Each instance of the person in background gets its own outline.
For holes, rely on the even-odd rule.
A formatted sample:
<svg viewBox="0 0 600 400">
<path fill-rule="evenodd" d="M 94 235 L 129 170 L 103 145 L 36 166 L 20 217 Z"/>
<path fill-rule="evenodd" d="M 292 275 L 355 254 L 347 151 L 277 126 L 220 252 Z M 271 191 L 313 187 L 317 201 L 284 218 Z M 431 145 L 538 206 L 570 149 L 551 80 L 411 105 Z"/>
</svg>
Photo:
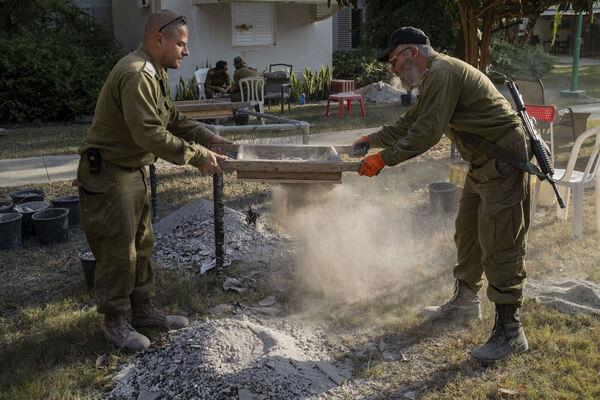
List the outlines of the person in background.
<svg viewBox="0 0 600 400">
<path fill-rule="evenodd" d="M 221 97 L 228 94 L 230 91 L 232 86 L 228 72 L 228 65 L 226 61 L 221 60 L 216 63 L 215 67 L 210 69 L 207 74 L 205 84 L 205 94 L 208 99 Z"/>
</svg>

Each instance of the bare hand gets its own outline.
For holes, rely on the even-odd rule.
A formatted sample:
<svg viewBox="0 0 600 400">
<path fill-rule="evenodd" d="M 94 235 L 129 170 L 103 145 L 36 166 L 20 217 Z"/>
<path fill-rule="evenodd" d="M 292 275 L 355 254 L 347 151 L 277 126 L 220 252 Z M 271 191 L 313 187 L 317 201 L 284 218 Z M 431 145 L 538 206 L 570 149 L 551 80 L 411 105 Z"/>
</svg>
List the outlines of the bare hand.
<svg viewBox="0 0 600 400">
<path fill-rule="evenodd" d="M 229 159 L 227 156 L 217 154 L 211 151 L 208 151 L 207 157 L 204 163 L 200 168 L 202 172 L 213 175 L 223 173 L 217 161 Z"/>
</svg>

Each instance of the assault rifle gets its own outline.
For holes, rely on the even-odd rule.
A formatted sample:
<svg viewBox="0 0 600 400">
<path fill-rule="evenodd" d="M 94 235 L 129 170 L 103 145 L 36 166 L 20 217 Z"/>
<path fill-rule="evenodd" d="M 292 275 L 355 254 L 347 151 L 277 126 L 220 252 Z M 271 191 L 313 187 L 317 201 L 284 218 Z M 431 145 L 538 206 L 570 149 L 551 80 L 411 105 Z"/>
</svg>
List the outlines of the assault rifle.
<svg viewBox="0 0 600 400">
<path fill-rule="evenodd" d="M 532 120 L 527 111 L 517 85 L 514 81 L 507 80 L 506 84 L 512 97 L 519 115 L 524 125 L 524 127 L 530 139 L 533 153 L 538 163 L 541 174 L 536 174 L 540 180 L 547 180 L 554 190 L 558 203 L 561 208 L 565 208 L 565 205 L 559 193 L 553 176 L 554 172 L 552 165 L 550 161 L 551 155 L 545 143 L 534 125 Z"/>
</svg>

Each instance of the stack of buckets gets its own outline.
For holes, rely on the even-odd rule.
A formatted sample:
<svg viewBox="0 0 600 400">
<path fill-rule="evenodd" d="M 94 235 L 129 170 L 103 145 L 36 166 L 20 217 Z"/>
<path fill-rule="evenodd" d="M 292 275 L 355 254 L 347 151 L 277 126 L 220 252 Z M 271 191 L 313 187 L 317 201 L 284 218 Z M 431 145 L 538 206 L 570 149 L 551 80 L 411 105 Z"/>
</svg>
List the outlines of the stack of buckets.
<svg viewBox="0 0 600 400">
<path fill-rule="evenodd" d="M 23 240 L 35 236 L 43 244 L 48 245 L 69 241 L 69 227 L 78 226 L 80 221 L 79 210 L 79 198 L 75 195 L 71 195 L 54 198 L 49 202 L 44 201 L 44 191 L 31 189 L 10 193 L 11 200 L 0 200 L 0 250 L 13 250 L 18 249 L 22 246 Z M 92 290 L 95 263 L 95 259 L 89 250 L 85 250 L 80 253 L 80 257 L 88 290 Z"/>
</svg>

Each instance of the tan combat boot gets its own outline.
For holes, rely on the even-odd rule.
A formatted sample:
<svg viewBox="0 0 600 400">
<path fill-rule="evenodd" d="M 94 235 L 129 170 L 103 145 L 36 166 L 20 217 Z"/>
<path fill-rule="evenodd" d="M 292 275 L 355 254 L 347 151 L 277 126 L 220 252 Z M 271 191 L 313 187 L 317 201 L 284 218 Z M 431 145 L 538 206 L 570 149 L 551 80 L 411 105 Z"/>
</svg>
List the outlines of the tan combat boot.
<svg viewBox="0 0 600 400">
<path fill-rule="evenodd" d="M 503 360 L 509 357 L 529 350 L 528 342 L 521 324 L 518 305 L 512 304 L 500 304 L 496 303 L 496 313 L 495 324 L 491 335 L 485 344 L 471 351 L 471 356 L 482 364 L 487 365 Z"/>
<path fill-rule="evenodd" d="M 120 348 L 128 350 L 140 350 L 149 347 L 150 343 L 149 339 L 145 336 L 139 333 L 130 326 L 123 315 L 113 315 L 105 314 L 103 325 L 102 327 L 105 338 L 111 343 Z"/>
<path fill-rule="evenodd" d="M 135 304 L 132 305 L 132 325 L 137 328 L 146 327 L 163 327 L 169 329 L 179 329 L 188 325 L 189 323 L 188 319 L 182 316 L 168 315 L 160 309 L 157 309 L 149 300 L 141 303 Z"/>
<path fill-rule="evenodd" d="M 464 321 L 472 319 L 481 319 L 480 301 L 476 292 L 471 289 L 465 281 L 457 280 L 455 284 L 454 296 L 446 303 L 440 306 L 429 306 L 424 308 L 422 312 L 425 316 L 433 320 Z"/>
</svg>

